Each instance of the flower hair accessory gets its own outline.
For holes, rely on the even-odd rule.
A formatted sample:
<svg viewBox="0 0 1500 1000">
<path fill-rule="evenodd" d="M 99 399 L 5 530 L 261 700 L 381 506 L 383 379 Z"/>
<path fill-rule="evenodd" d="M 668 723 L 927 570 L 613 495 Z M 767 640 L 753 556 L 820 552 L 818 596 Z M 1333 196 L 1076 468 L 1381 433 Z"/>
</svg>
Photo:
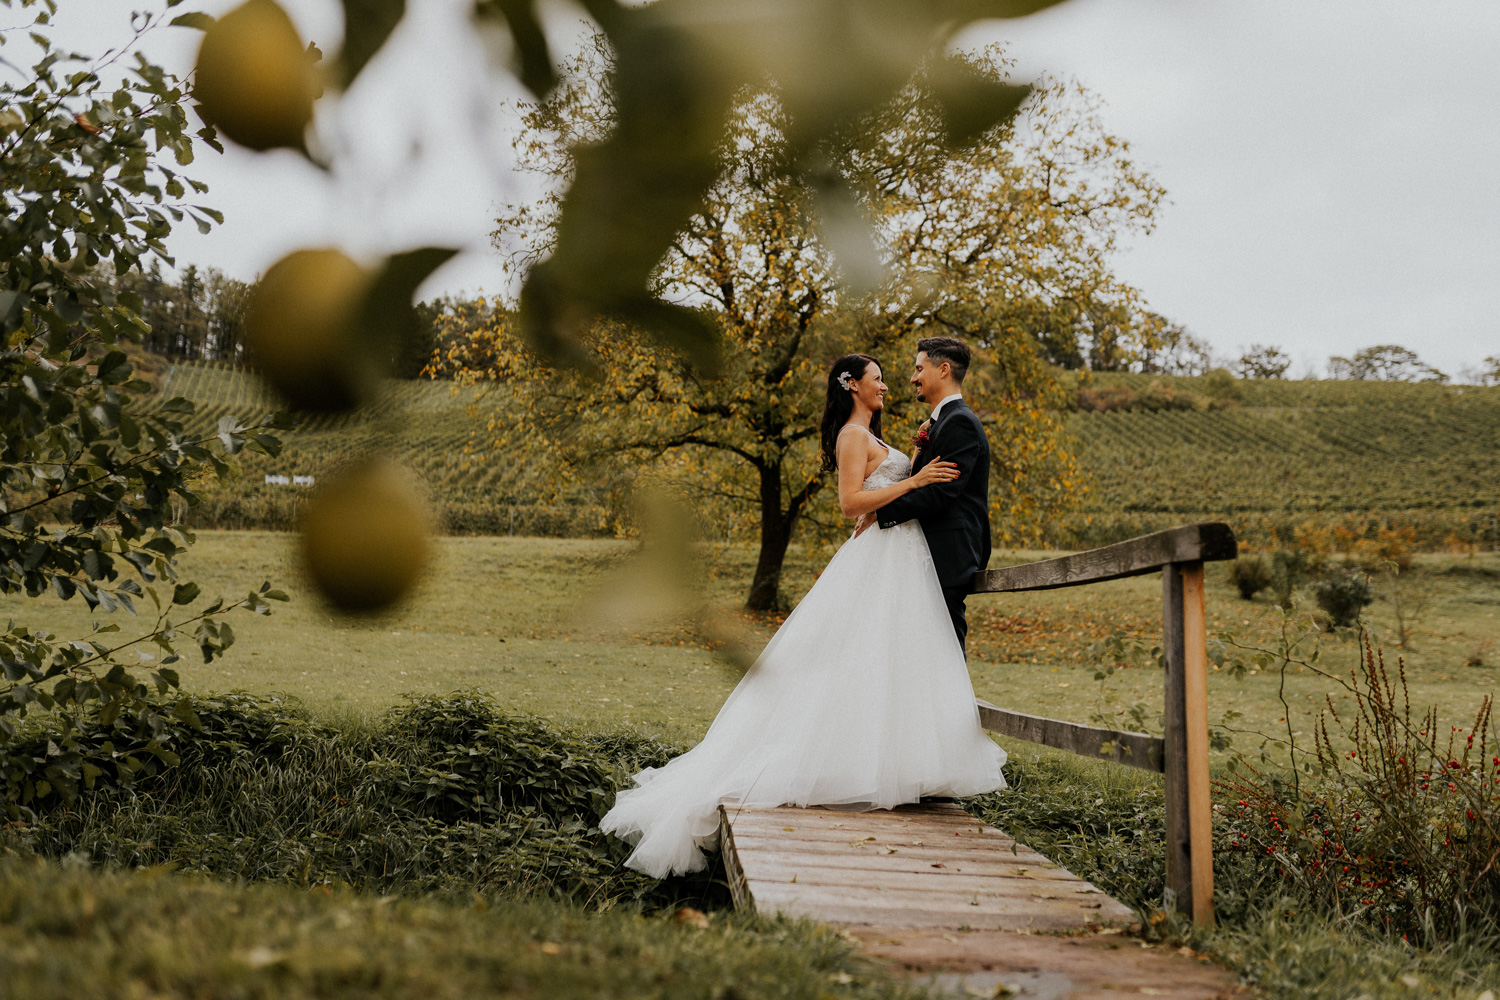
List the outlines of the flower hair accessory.
<svg viewBox="0 0 1500 1000">
<path fill-rule="evenodd" d="M 838 374 L 837 381 L 842 388 L 849 391 L 852 387 L 851 373 L 847 371 L 843 371 Z"/>
</svg>

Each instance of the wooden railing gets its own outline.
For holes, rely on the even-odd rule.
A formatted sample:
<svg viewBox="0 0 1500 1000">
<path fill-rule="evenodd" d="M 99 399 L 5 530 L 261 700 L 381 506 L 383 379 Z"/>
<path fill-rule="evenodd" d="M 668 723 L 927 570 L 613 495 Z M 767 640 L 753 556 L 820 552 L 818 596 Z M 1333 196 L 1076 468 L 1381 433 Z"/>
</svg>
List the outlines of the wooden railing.
<svg viewBox="0 0 1500 1000">
<path fill-rule="evenodd" d="M 1175 528 L 1069 556 L 983 572 L 976 579 L 972 593 L 1004 593 L 1077 586 L 1160 571 L 1163 578 L 1163 651 L 1165 666 L 1164 737 L 1110 730 L 1030 715 L 978 702 L 982 725 L 993 732 L 1067 751 L 1162 773 L 1165 783 L 1166 841 L 1166 886 L 1172 891 L 1177 908 L 1202 926 L 1213 923 L 1213 894 L 1207 698 L 1207 662 L 1203 563 L 1236 558 L 1237 542 L 1230 526 L 1214 522 Z"/>
</svg>

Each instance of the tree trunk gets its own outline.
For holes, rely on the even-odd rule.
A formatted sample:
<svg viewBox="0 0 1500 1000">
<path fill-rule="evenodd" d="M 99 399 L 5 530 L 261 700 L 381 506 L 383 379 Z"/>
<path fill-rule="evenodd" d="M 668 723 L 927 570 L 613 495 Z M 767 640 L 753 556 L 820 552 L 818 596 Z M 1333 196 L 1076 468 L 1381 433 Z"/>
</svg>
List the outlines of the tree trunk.
<svg viewBox="0 0 1500 1000">
<path fill-rule="evenodd" d="M 798 511 L 784 512 L 782 508 L 782 469 L 780 462 L 759 467 L 761 528 L 760 548 L 755 573 L 746 603 L 747 611 L 773 611 L 779 608 L 779 585 L 785 557 Z"/>
</svg>

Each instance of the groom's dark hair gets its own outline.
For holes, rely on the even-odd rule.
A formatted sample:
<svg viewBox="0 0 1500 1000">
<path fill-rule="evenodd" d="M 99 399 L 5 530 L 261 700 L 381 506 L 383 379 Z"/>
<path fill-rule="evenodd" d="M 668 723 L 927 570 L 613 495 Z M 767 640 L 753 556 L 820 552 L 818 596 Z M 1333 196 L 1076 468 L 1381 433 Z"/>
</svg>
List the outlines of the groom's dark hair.
<svg viewBox="0 0 1500 1000">
<path fill-rule="evenodd" d="M 945 362 L 949 363 L 952 376 L 955 382 L 962 383 L 969 367 L 972 354 L 967 344 L 957 338 L 949 337 L 933 337 L 920 339 L 917 345 L 918 352 L 927 354 L 928 358 L 935 363 Z"/>
</svg>

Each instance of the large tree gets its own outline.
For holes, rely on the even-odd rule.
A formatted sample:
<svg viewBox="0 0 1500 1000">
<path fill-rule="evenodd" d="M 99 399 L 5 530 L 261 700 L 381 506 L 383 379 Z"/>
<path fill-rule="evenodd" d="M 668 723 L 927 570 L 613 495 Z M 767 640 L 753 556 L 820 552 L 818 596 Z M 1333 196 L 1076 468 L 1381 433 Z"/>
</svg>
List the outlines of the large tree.
<svg viewBox="0 0 1500 1000">
<path fill-rule="evenodd" d="M 859 349 L 881 357 L 895 390 L 887 427 L 905 411 L 904 374 L 920 335 L 958 334 L 977 346 L 980 359 L 967 391 L 992 428 L 1002 537 L 1023 537 L 1078 487 L 1048 400 L 1051 383 L 1037 331 L 1056 342 L 1128 353 L 1155 329 L 1132 290 L 1113 277 L 1108 260 L 1122 231 L 1148 228 L 1163 192 L 1129 162 L 1127 144 L 1104 131 L 1090 97 L 1075 87 L 1057 85 L 1039 93 L 1018 126 L 998 126 L 958 150 L 946 143 L 943 111 L 920 76 L 895 102 L 827 146 L 823 171 L 793 170 L 785 137 L 789 124 L 775 86 L 743 91 L 719 151 L 721 176 L 656 273 L 657 294 L 709 316 L 723 332 L 724 363 L 716 378 L 706 376 L 622 321 L 599 321 L 587 339 L 594 371 L 547 370 L 519 339 L 510 311 L 473 324 L 449 357 L 460 378 L 504 383 L 520 404 L 494 424 L 496 445 L 509 450 L 543 434 L 556 453 L 577 461 L 609 454 L 672 471 L 701 495 L 748 506 L 758 526 L 760 551 L 746 606 L 758 610 L 776 607 L 783 560 L 796 527 L 829 481 L 819 468 L 816 443 L 827 365 L 840 354 Z M 580 56 L 549 100 L 525 107 L 518 146 L 522 161 L 556 183 L 553 196 L 506 211 L 495 236 L 515 270 L 524 272 L 551 252 L 563 184 L 571 177 L 574 151 L 598 143 L 613 127 L 606 48 L 600 42 Z M 873 283 L 857 252 L 857 232 L 840 213 L 858 213 L 874 221 L 886 275 Z M 998 83 L 1005 61 L 993 50 L 968 58 L 972 71 Z M 853 191 L 857 200 L 842 206 L 828 192 Z M 829 242 L 844 243 L 836 262 Z M 850 277 L 868 284 L 850 292 Z"/>
</svg>

